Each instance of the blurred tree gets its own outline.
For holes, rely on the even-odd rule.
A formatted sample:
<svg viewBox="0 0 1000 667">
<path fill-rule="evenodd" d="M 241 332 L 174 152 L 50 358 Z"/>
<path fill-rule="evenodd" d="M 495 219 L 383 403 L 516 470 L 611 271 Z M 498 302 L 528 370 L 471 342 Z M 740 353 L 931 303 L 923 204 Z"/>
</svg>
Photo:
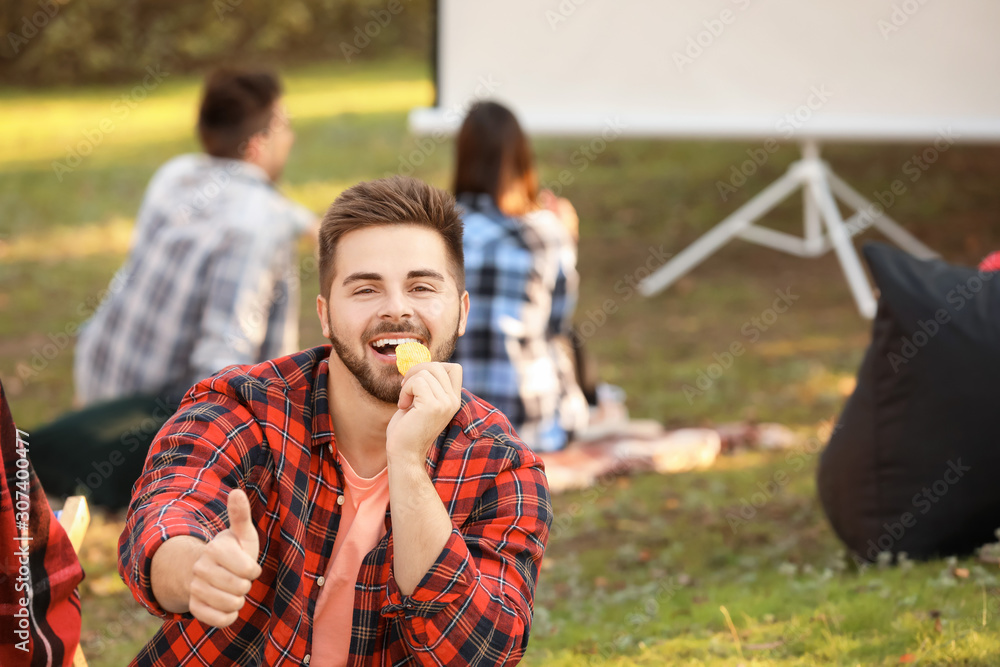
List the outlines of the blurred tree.
<svg viewBox="0 0 1000 667">
<path fill-rule="evenodd" d="M 148 65 L 174 73 L 199 71 L 224 62 L 265 61 L 276 65 L 368 59 L 399 55 L 428 56 L 431 46 L 433 0 L 290 0 L 282 3 L 265 0 L 4 0 L 0 7 L 0 81 L 8 85 L 34 86 L 61 83 L 127 82 L 143 76 Z"/>
</svg>

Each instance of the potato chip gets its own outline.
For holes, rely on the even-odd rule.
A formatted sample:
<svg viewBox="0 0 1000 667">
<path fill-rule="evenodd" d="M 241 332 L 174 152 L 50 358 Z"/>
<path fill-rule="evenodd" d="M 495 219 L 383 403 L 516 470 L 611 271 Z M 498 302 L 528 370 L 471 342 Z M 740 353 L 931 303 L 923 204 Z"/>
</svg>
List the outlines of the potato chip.
<svg viewBox="0 0 1000 667">
<path fill-rule="evenodd" d="M 401 374 L 405 375 L 413 365 L 432 361 L 429 349 L 419 342 L 408 342 L 400 344 L 396 348 L 396 364 L 398 369 Z"/>
</svg>

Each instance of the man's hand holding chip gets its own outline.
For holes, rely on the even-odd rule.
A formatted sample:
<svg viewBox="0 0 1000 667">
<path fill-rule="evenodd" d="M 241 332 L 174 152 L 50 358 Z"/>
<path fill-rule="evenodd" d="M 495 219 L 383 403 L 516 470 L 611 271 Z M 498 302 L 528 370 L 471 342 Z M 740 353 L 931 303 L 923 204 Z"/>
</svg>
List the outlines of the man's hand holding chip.
<svg viewBox="0 0 1000 667">
<path fill-rule="evenodd" d="M 401 371 L 406 368 L 396 412 L 390 421 L 387 430 L 387 453 L 390 459 L 423 464 L 429 448 L 453 418 L 461 405 L 462 369 L 458 364 L 427 361 L 408 367 L 406 360 L 398 361 Z M 429 353 L 418 352 L 424 360 L 429 358 Z"/>
</svg>

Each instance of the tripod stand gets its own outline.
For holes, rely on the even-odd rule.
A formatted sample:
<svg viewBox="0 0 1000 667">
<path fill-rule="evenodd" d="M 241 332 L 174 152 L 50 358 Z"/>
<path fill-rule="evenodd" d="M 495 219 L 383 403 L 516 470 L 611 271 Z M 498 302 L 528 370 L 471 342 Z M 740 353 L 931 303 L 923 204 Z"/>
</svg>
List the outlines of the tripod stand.
<svg viewBox="0 0 1000 667">
<path fill-rule="evenodd" d="M 930 258 L 938 256 L 888 216 L 881 205 L 868 200 L 841 180 L 819 156 L 819 147 L 817 141 L 809 138 L 802 143 L 802 158 L 791 165 L 783 175 L 639 284 L 639 291 L 646 296 L 651 296 L 668 286 L 699 264 L 727 242 L 736 237 L 802 257 L 818 257 L 833 249 L 837 255 L 860 313 L 867 318 L 874 317 L 877 305 L 858 255 L 852 243 L 852 237 L 870 227 L 875 227 L 903 249 L 920 258 Z M 800 238 L 786 233 L 758 226 L 756 222 L 801 186 L 804 199 L 804 236 Z M 834 195 L 855 211 L 847 220 L 843 220 Z"/>
</svg>

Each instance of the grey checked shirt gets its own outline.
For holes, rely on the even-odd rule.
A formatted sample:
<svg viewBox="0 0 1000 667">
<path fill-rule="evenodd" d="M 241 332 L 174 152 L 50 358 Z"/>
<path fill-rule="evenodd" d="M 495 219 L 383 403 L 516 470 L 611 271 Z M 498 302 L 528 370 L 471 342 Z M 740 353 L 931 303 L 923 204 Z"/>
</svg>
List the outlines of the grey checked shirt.
<svg viewBox="0 0 1000 667">
<path fill-rule="evenodd" d="M 297 237 L 310 226 L 314 214 L 281 196 L 261 168 L 242 161 L 215 158 L 202 154 L 178 156 L 160 168 L 151 181 L 140 209 L 127 262 L 115 276 L 94 316 L 83 326 L 77 343 L 74 371 L 78 399 L 84 405 L 136 393 L 178 393 L 227 366 L 254 363 L 298 351 L 299 281 L 296 258 Z"/>
</svg>

